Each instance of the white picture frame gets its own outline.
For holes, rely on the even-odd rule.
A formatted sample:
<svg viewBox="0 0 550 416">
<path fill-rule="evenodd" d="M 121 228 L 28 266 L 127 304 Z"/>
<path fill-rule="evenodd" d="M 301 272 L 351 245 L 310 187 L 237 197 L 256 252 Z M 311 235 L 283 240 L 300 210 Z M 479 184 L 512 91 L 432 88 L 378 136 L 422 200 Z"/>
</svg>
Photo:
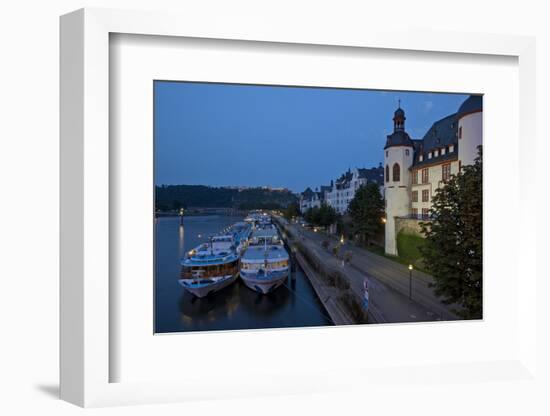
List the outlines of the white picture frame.
<svg viewBox="0 0 550 416">
<path fill-rule="evenodd" d="M 235 397 L 268 394 L 321 392 L 374 384 L 374 380 L 390 382 L 392 377 L 408 383 L 439 381 L 443 369 L 453 378 L 476 383 L 485 378 L 521 381 L 535 377 L 536 371 L 536 288 L 535 250 L 519 247 L 517 270 L 523 269 L 522 286 L 518 288 L 516 319 L 522 322 L 517 334 L 517 346 L 507 359 L 464 363 L 442 362 L 436 365 L 420 363 L 416 368 L 369 368 L 369 375 L 362 373 L 363 367 L 324 368 L 321 363 L 318 372 L 301 373 L 284 370 L 277 374 L 269 373 L 269 380 L 258 382 L 239 377 L 228 387 L 226 379 L 212 380 L 198 373 L 177 381 L 163 380 L 140 382 L 112 382 L 111 365 L 119 359 L 111 348 L 110 310 L 114 308 L 109 278 L 113 266 L 109 251 L 112 220 L 110 202 L 110 173 L 113 169 L 109 145 L 110 130 L 109 117 L 110 81 L 109 68 L 110 34 L 143 35 L 308 45 L 329 45 L 335 48 L 364 48 L 448 54 L 487 55 L 509 56 L 518 59 L 519 107 L 519 188 L 512 191 L 519 199 L 519 239 L 525 242 L 536 241 L 535 228 L 520 224 L 534 219 L 529 207 L 533 202 L 533 185 L 526 173 L 528 161 L 527 148 L 535 149 L 535 42 L 533 38 L 503 35 L 456 33 L 434 33 L 427 30 L 404 31 L 398 28 L 329 31 L 325 28 L 312 28 L 306 32 L 299 26 L 281 26 L 274 23 L 255 21 L 228 22 L 222 19 L 207 22 L 189 15 L 98 9 L 83 9 L 61 17 L 61 358 L 61 398 L 81 406 L 98 406 L 178 401 L 215 397 Z M 367 328 L 356 327 L 347 335 L 352 339 Z M 234 333 L 229 335 L 238 343 L 242 334 Z M 210 389 L 205 393 L 204 387 L 207 382 Z M 312 331 L 305 336 L 316 337 Z M 317 376 L 325 372 L 324 380 Z M 485 377 L 476 377 L 482 371 Z"/>
</svg>

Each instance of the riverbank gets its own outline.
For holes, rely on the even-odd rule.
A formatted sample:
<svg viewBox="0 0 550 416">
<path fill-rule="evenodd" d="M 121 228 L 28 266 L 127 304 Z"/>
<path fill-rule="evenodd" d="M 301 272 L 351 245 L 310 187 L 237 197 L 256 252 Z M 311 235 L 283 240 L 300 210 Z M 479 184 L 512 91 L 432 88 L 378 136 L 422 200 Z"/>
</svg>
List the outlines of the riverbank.
<svg viewBox="0 0 550 416">
<path fill-rule="evenodd" d="M 375 315 L 371 316 L 366 312 L 363 306 L 363 296 L 362 287 L 352 283 L 348 276 L 353 271 L 348 269 L 344 273 L 337 262 L 318 253 L 315 247 L 296 233 L 284 219 L 275 217 L 274 220 L 281 231 L 286 243 L 291 249 L 294 260 L 298 262 L 309 279 L 321 302 L 336 325 L 363 324 L 371 322 L 377 322 Z M 356 281 L 361 280 L 357 276 Z"/>
<path fill-rule="evenodd" d="M 326 263 L 338 266 L 357 296 L 361 297 L 363 284 L 366 278 L 369 286 L 369 324 L 374 321 L 391 323 L 402 322 L 415 322 L 449 320 L 459 319 L 452 311 L 453 305 L 445 305 L 436 297 L 430 284 L 433 280 L 431 276 L 416 270 L 411 273 L 406 266 L 346 243 L 342 245 L 339 240 L 330 240 L 329 245 L 323 244 L 326 239 L 326 235 L 305 229 L 282 218 L 276 220 L 285 227 L 286 233 L 296 237 L 321 259 Z M 335 245 L 340 247 L 339 254 L 337 258 L 332 251 Z M 349 252 L 350 259 L 345 263 L 342 258 L 344 252 Z"/>
</svg>

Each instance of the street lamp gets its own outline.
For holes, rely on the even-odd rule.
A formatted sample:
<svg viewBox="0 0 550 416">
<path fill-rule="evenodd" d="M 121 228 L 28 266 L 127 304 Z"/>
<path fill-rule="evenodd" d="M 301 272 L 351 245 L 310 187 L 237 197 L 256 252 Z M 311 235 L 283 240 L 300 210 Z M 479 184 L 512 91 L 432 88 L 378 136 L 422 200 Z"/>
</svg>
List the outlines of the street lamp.
<svg viewBox="0 0 550 416">
<path fill-rule="evenodd" d="M 411 264 L 410 263 L 408 267 L 409 271 L 409 300 L 412 300 L 412 277 L 413 265 Z"/>
<path fill-rule="evenodd" d="M 386 224 L 387 221 L 385 217 L 384 216 L 381 220 L 383 224 Z"/>
<path fill-rule="evenodd" d="M 342 234 L 341 237 L 340 242 L 343 246 L 344 242 L 344 235 Z"/>
<path fill-rule="evenodd" d="M 183 221 L 184 209 L 182 208 L 181 207 L 179 212 L 180 220 L 180 226 L 183 226 Z"/>
</svg>

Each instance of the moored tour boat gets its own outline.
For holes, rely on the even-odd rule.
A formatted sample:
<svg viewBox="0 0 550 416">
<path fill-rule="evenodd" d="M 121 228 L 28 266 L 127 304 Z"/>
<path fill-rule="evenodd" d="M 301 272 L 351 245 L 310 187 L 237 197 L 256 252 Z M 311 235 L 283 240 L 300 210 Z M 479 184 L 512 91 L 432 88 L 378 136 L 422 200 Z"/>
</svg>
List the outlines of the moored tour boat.
<svg viewBox="0 0 550 416">
<path fill-rule="evenodd" d="M 180 277 L 178 281 L 183 288 L 197 297 L 201 298 L 218 291 L 232 284 L 237 278 L 239 274 L 239 259 L 240 255 L 247 245 L 247 240 L 251 230 L 250 225 L 243 223 L 236 223 L 225 233 L 212 237 L 209 243 L 204 243 L 193 249 L 188 254 L 181 262 L 182 268 Z"/>
<path fill-rule="evenodd" d="M 273 291 L 283 284 L 289 273 L 289 255 L 285 249 L 282 241 L 279 237 L 277 230 L 273 225 L 265 223 L 262 225 L 258 225 L 249 238 L 249 243 L 240 260 L 240 274 L 241 278 L 247 287 L 260 293 L 265 294 L 269 293 Z"/>
</svg>

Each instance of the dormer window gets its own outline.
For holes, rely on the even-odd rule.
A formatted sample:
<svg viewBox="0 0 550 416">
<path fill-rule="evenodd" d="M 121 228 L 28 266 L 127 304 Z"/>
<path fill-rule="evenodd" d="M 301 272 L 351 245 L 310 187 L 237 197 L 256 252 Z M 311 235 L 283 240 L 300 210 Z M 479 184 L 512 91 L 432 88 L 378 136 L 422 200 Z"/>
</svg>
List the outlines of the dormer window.
<svg viewBox="0 0 550 416">
<path fill-rule="evenodd" d="M 445 147 L 444 149 L 443 147 L 441 150 L 441 155 L 444 155 L 446 151 Z"/>
<path fill-rule="evenodd" d="M 451 152 L 449 153 L 454 152 L 454 145 L 450 145 L 449 148 L 449 152 Z"/>
<path fill-rule="evenodd" d="M 432 152 L 429 152 L 428 155 L 428 159 L 431 159 L 432 157 Z"/>
<path fill-rule="evenodd" d="M 434 157 L 438 157 L 439 155 L 439 150 L 435 150 L 434 155 Z"/>
<path fill-rule="evenodd" d="M 419 157 L 419 161 L 422 162 L 423 160 L 423 155 L 420 155 Z"/>
</svg>

